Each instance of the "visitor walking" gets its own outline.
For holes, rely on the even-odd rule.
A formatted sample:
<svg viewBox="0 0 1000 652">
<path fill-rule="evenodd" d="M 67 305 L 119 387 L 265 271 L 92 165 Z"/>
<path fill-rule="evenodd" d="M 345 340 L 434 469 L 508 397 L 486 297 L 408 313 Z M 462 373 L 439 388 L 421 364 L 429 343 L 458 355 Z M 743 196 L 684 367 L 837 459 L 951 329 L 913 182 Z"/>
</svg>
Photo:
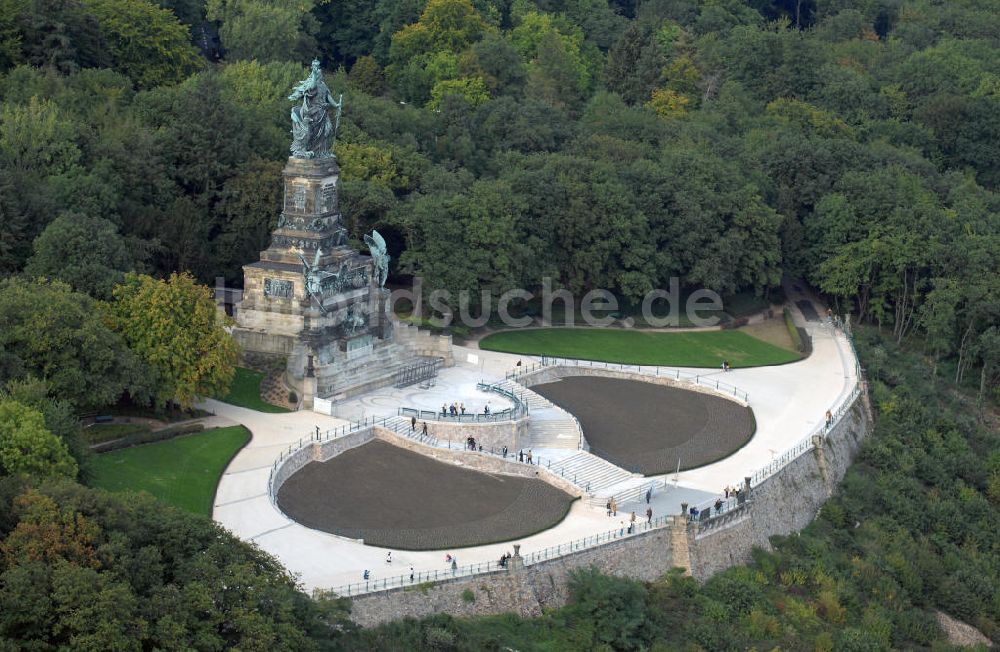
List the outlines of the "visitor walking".
<svg viewBox="0 0 1000 652">
<path fill-rule="evenodd" d="M 645 501 L 648 505 L 649 504 L 651 500 L 652 491 L 652 487 L 650 487 L 647 491 L 645 495 Z"/>
<path fill-rule="evenodd" d="M 616 501 L 613 497 L 611 500 L 611 504 L 612 514 L 613 516 L 617 516 L 617 503 Z"/>
<path fill-rule="evenodd" d="M 427 437 L 428 433 L 428 427 L 426 422 L 422 422 L 422 435 Z"/>
<path fill-rule="evenodd" d="M 460 409 L 461 415 L 465 416 L 464 415 L 466 411 L 467 410 L 465 409 L 464 402 L 460 404 Z"/>
<path fill-rule="evenodd" d="M 415 431 L 417 421 L 415 416 L 411 417 L 411 432 Z"/>
<path fill-rule="evenodd" d="M 448 410 L 447 405 L 443 403 L 442 406 L 441 413 L 442 417 L 443 417 L 447 416 L 448 412 Z"/>
<path fill-rule="evenodd" d="M 391 564 L 392 562 L 392 553 L 390 550 L 387 554 L 386 559 L 387 560 L 385 560 L 387 564 Z"/>
<path fill-rule="evenodd" d="M 625 531 L 625 527 L 624 520 L 620 520 L 620 527 L 619 536 L 624 536 Z"/>
<path fill-rule="evenodd" d="M 612 505 L 611 500 L 608 500 L 606 504 L 607 516 L 610 517 L 612 516 Z"/>
<path fill-rule="evenodd" d="M 646 511 L 647 521 L 647 526 L 651 526 L 651 520 L 653 515 L 653 511 L 651 507 L 648 507 Z"/>
<path fill-rule="evenodd" d="M 502 454 L 505 459 L 508 452 L 508 448 L 505 444 L 502 448 Z"/>
<path fill-rule="evenodd" d="M 523 463 L 524 461 L 524 454 L 523 449 L 519 451 L 518 457 L 518 461 Z"/>
<path fill-rule="evenodd" d="M 410 582 L 412 583 L 414 580 L 414 571 L 413 567 L 410 567 Z"/>
<path fill-rule="evenodd" d="M 530 448 L 527 454 L 527 462 L 529 465 L 533 464 L 532 450 L 531 452 Z"/>
<path fill-rule="evenodd" d="M 370 573 L 368 569 L 365 569 L 363 573 L 363 579 L 366 581 L 368 581 L 370 576 Z"/>
</svg>

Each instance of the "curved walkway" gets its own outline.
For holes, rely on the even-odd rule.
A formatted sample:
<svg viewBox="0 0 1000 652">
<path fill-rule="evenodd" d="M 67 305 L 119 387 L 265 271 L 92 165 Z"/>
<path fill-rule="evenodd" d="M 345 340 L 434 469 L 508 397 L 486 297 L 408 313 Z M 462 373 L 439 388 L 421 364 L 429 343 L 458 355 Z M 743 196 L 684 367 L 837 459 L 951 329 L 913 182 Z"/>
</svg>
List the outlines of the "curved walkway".
<svg viewBox="0 0 1000 652">
<path fill-rule="evenodd" d="M 318 427 L 324 430 L 343 424 L 344 420 L 304 411 L 284 414 L 265 414 L 209 400 L 202 407 L 247 426 L 254 435 L 250 444 L 233 459 L 220 482 L 212 517 L 243 539 L 253 541 L 280 559 L 309 588 L 326 588 L 357 581 L 367 568 L 375 578 L 406 573 L 411 566 L 417 571 L 446 569 L 445 554 L 456 550 L 395 552 L 392 564 L 385 564 L 387 550 L 310 529 L 287 518 L 268 500 L 267 481 L 272 465 L 284 451 Z M 718 494 L 724 486 L 735 484 L 789 449 L 823 421 L 825 411 L 851 392 L 855 384 L 855 359 L 844 336 L 817 322 L 806 326 L 813 338 L 813 354 L 804 361 L 780 366 L 736 370 L 725 374 L 725 380 L 747 390 L 752 397 L 758 429 L 749 443 L 732 456 L 704 467 L 652 479 L 657 485 L 652 502 L 655 516 L 679 513 L 681 503 L 698 504 Z M 478 380 L 499 381 L 519 360 L 530 361 L 529 357 L 455 347 L 456 367 L 442 370 L 437 386 L 423 395 L 417 390 L 387 388 L 338 406 L 338 413 L 355 419 L 362 412 L 368 417 L 394 414 L 398 404 L 439 409 L 442 398 L 466 402 L 467 407 L 488 399 L 474 388 Z M 567 518 L 552 528 L 519 540 L 523 554 L 604 532 L 628 518 L 628 511 L 645 511 L 645 503 L 621 506 L 617 519 L 609 519 L 603 511 L 576 500 Z M 460 550 L 460 564 L 494 561 L 511 549 L 511 544 L 495 544 Z M 623 481 L 618 489 L 644 489 L 651 479 L 633 478 Z M 555 458 L 572 456 L 578 451 L 553 449 L 534 452 Z"/>
</svg>

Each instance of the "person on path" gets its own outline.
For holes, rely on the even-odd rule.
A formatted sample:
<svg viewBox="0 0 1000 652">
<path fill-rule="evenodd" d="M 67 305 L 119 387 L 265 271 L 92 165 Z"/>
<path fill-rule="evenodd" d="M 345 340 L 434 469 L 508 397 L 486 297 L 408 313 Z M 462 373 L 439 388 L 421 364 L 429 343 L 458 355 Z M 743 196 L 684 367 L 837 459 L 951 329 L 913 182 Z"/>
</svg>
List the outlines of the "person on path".
<svg viewBox="0 0 1000 652">
<path fill-rule="evenodd" d="M 410 582 L 412 583 L 414 580 L 414 571 L 413 567 L 410 567 Z"/>
<path fill-rule="evenodd" d="M 387 564 L 391 564 L 392 562 L 392 553 L 390 550 L 387 554 L 386 559 L 387 560 L 385 560 Z"/>
<path fill-rule="evenodd" d="M 649 504 L 651 500 L 652 491 L 652 487 L 650 487 L 647 491 L 645 495 L 645 500 L 647 504 Z"/>
<path fill-rule="evenodd" d="M 417 421 L 415 416 L 411 417 L 411 432 L 415 431 Z"/>
<path fill-rule="evenodd" d="M 363 573 L 363 578 L 366 582 L 368 579 L 369 581 L 370 573 L 368 569 L 365 569 Z"/>
<path fill-rule="evenodd" d="M 422 422 L 422 435 L 426 436 L 428 433 L 428 427 L 426 422 Z"/>
<path fill-rule="evenodd" d="M 647 526 L 651 526 L 651 520 L 653 515 L 653 511 L 651 507 L 648 507 L 646 511 L 647 521 Z"/>
<path fill-rule="evenodd" d="M 508 448 L 505 444 L 502 449 L 502 454 L 505 459 L 508 452 Z"/>
<path fill-rule="evenodd" d="M 625 524 L 623 519 L 621 522 L 620 520 L 620 529 L 619 536 L 624 536 L 625 530 Z"/>
<path fill-rule="evenodd" d="M 465 409 L 464 402 L 460 404 L 460 409 L 461 415 L 465 416 L 464 415 L 466 411 L 467 410 Z"/>
<path fill-rule="evenodd" d="M 448 412 L 448 410 L 447 405 L 443 403 L 442 406 L 441 415 L 443 416 L 447 416 Z"/>
<path fill-rule="evenodd" d="M 457 570 L 457 557 L 453 557 L 452 559 L 451 566 L 452 571 L 454 574 Z"/>
<path fill-rule="evenodd" d="M 611 500 L 608 500 L 606 504 L 607 516 L 610 517 L 612 516 L 612 507 Z"/>
<path fill-rule="evenodd" d="M 632 511 L 631 514 L 630 519 L 630 523 L 634 524 L 636 520 L 636 515 L 634 511 Z"/>
<path fill-rule="evenodd" d="M 530 448 L 527 455 L 527 462 L 529 465 L 533 464 L 532 450 L 531 452 Z"/>
<path fill-rule="evenodd" d="M 612 514 L 613 516 L 617 516 L 617 504 L 616 500 L 612 497 L 611 504 Z"/>
<path fill-rule="evenodd" d="M 524 461 L 524 454 L 523 450 L 520 450 L 518 456 L 518 461 L 523 463 Z"/>
</svg>

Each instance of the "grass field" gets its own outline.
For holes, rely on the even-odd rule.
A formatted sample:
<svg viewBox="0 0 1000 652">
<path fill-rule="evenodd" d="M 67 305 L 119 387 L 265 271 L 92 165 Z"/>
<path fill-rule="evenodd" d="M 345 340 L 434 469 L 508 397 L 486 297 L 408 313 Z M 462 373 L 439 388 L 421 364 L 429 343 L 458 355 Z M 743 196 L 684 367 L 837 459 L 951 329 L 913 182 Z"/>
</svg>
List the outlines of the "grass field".
<svg viewBox="0 0 1000 652">
<path fill-rule="evenodd" d="M 594 329 L 587 328 L 567 329 L 550 328 L 505 331 L 489 335 L 478 343 L 481 349 L 529 355 L 544 355 L 631 364 L 718 368 L 725 359 L 734 367 L 747 367 L 780 364 L 798 360 L 800 355 L 734 330 L 672 333 L 666 332 L 646 332 L 638 330 Z"/>
<path fill-rule="evenodd" d="M 234 454 L 251 436 L 243 426 L 234 426 L 116 451 L 94 456 L 92 463 L 92 485 L 111 491 L 143 490 L 168 503 L 187 511 L 203 515 L 210 515 L 213 494 L 222 472 Z"/>
<path fill-rule="evenodd" d="M 275 413 L 290 412 L 287 408 L 270 404 L 262 400 L 260 396 L 260 386 L 265 374 L 249 369 L 237 367 L 235 376 L 228 395 L 220 400 L 227 403 L 263 412 Z"/>
</svg>

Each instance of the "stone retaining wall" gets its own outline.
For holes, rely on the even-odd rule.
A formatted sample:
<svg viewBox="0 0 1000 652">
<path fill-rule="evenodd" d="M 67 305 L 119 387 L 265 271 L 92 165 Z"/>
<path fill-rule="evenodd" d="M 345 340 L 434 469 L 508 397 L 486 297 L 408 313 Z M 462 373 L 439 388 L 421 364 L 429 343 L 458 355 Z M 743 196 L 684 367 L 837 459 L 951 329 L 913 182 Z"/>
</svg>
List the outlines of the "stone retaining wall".
<svg viewBox="0 0 1000 652">
<path fill-rule="evenodd" d="M 717 389 L 682 379 L 673 378 L 666 375 L 652 375 L 623 370 L 616 370 L 608 368 L 580 366 L 562 366 L 554 365 L 525 375 L 519 378 L 517 382 L 529 388 L 535 385 L 548 383 L 569 377 L 590 376 L 623 379 L 668 386 L 690 391 L 703 393 L 727 399 L 744 406 L 748 406 L 747 402 L 722 389 Z"/>
<path fill-rule="evenodd" d="M 666 574 L 675 564 L 689 560 L 688 572 L 701 581 L 722 570 L 748 562 L 754 547 L 770 548 L 769 537 L 798 531 L 811 522 L 825 500 L 834 492 L 871 425 L 860 394 L 843 418 L 825 436 L 817 438 L 810 449 L 755 487 L 745 505 L 727 514 L 704 523 L 692 523 L 678 516 L 671 525 L 600 546 L 518 568 L 521 559 L 515 556 L 511 570 L 447 580 L 418 588 L 396 589 L 353 597 L 352 619 L 368 627 L 407 616 L 420 617 L 439 612 L 465 616 L 511 612 L 526 616 L 538 615 L 543 607 L 558 607 L 568 600 L 568 581 L 572 570 L 593 567 L 605 573 L 649 581 Z"/>
<path fill-rule="evenodd" d="M 450 464 L 457 464 L 477 471 L 529 478 L 537 478 L 564 491 L 573 496 L 582 496 L 581 489 L 564 479 L 541 466 L 524 464 L 485 453 L 468 451 L 460 448 L 452 449 L 445 449 L 429 446 L 401 436 L 387 429 L 376 426 L 375 436 L 395 446 Z"/>
<path fill-rule="evenodd" d="M 526 437 L 528 429 L 528 418 L 523 418 L 513 421 L 453 422 L 445 420 L 427 422 L 429 434 L 441 441 L 450 441 L 459 447 L 463 446 L 468 435 L 474 437 L 477 445 L 481 445 L 485 449 L 493 448 L 498 450 L 506 445 L 509 451 L 516 452 L 521 444 L 522 438 Z"/>
</svg>

